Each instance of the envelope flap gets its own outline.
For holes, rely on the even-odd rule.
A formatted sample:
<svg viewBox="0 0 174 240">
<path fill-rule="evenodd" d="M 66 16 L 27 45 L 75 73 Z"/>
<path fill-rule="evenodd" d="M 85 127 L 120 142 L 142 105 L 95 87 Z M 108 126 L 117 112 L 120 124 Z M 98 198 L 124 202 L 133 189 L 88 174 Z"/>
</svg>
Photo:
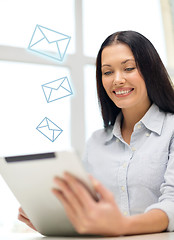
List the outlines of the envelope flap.
<svg viewBox="0 0 174 240">
<path fill-rule="evenodd" d="M 47 127 L 39 128 L 38 130 L 45 136 L 50 140 L 53 141 L 54 137 L 53 139 L 54 135 L 54 131 L 49 129 L 48 126 Z"/>
<path fill-rule="evenodd" d="M 55 80 L 51 82 L 47 83 L 41 86 L 44 87 L 45 87 L 57 90 L 60 86 L 64 80 L 64 78 L 60 78 L 60 79 Z"/>
<path fill-rule="evenodd" d="M 50 102 L 63 98 L 71 95 L 72 93 L 69 91 L 62 87 L 61 87 L 56 90 L 52 90 L 52 91 L 49 97 L 48 102 Z"/>
<path fill-rule="evenodd" d="M 62 129 L 61 129 L 55 124 L 50 120 L 48 118 L 48 128 L 51 130 L 62 131 Z"/>
<path fill-rule="evenodd" d="M 43 34 L 49 43 L 52 43 L 53 42 L 66 40 L 68 39 L 69 41 L 70 37 L 66 35 L 55 31 L 39 25 L 38 26 L 40 30 Z"/>
</svg>

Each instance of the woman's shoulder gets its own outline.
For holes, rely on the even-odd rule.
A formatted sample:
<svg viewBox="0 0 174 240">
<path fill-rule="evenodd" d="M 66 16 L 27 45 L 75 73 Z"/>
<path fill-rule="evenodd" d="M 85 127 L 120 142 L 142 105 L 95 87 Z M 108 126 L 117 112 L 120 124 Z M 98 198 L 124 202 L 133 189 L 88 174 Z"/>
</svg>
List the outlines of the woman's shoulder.
<svg viewBox="0 0 174 240">
<path fill-rule="evenodd" d="M 152 114 L 148 116 L 150 116 L 149 120 L 153 121 L 153 120 L 157 123 L 155 124 L 161 123 L 164 129 L 165 128 L 172 130 L 173 129 L 174 131 L 174 113 L 168 112 L 163 110 L 157 106 L 158 105 L 153 104 L 151 110 L 152 108 L 151 112 Z"/>
</svg>

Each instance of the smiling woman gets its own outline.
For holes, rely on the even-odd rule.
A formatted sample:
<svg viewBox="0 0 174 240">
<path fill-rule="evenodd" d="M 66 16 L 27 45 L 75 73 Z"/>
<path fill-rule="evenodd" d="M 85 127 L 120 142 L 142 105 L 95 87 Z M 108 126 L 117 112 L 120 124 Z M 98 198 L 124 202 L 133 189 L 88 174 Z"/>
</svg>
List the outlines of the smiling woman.
<svg viewBox="0 0 174 240">
<path fill-rule="evenodd" d="M 1 27 L 0 50 L 0 64 L 1 74 L 0 100 L 1 104 L 0 137 L 0 156 L 7 155 L 29 153 L 29 152 L 52 151 L 64 148 L 68 149 L 72 147 L 81 153 L 83 150 L 84 143 L 90 136 L 93 131 L 103 126 L 101 115 L 99 111 L 95 83 L 95 69 L 94 62 L 102 39 L 114 31 L 132 29 L 141 33 L 148 37 L 155 46 L 163 61 L 168 68 L 170 64 L 166 54 L 166 46 L 172 56 L 171 37 L 165 36 L 165 30 L 170 29 L 170 24 L 164 25 L 162 16 L 164 11 L 168 19 L 170 13 L 165 9 L 163 10 L 160 3 L 169 1 L 153 0 L 124 0 L 120 1 L 112 0 L 81 0 L 51 0 L 47 1 L 39 0 L 30 0 L 30 4 L 26 5 L 26 1 L 20 0 L 7 0 L 5 1 L 0 1 L 0 17 Z M 68 48 L 67 55 L 63 65 L 49 59 L 45 59 L 26 50 L 32 36 L 36 23 L 72 37 Z M 8 188 L 2 179 L 0 179 L 0 194 L 1 198 L 0 211 L 0 232 L 5 231 L 26 231 L 25 225 L 17 221 L 17 209 L 19 204 L 10 193 Z M 65 76 L 66 75 L 72 84 L 73 96 L 49 103 L 47 103 L 43 93 L 41 85 Z M 45 116 L 63 129 L 63 132 L 55 142 L 52 142 L 35 129 Z M 139 172 L 138 180 L 142 185 L 146 185 L 148 179 L 141 179 L 141 172 Z M 150 151 L 148 156 L 139 154 L 141 161 L 143 156 L 143 165 L 153 152 Z M 120 161 L 115 161 L 114 166 L 121 165 Z M 146 169 L 144 164 L 144 170 L 150 169 L 151 165 Z M 154 148 L 153 155 L 158 151 Z M 102 167 L 100 160 L 97 165 Z M 156 175 L 151 174 L 153 180 Z M 109 122 L 113 116 L 110 114 Z M 153 162 L 159 157 L 157 155 Z M 133 184 L 137 184 L 135 179 Z M 136 209 L 140 209 L 138 205 Z M 157 173 L 160 175 L 161 171 Z M 113 181 L 115 184 L 115 177 Z"/>
<path fill-rule="evenodd" d="M 127 87 L 129 87 L 128 90 L 134 90 L 130 92 L 130 96 L 140 95 L 146 97 L 147 101 L 147 94 L 150 101 L 155 103 L 163 110 L 169 112 L 173 112 L 174 104 L 173 91 L 168 74 L 156 50 L 150 41 L 142 35 L 133 31 L 125 31 L 121 32 L 118 32 L 108 37 L 103 43 L 99 51 L 97 59 L 97 87 L 98 95 L 101 106 L 105 127 L 107 127 L 114 124 L 116 117 L 120 110 L 123 106 L 117 106 L 114 101 L 119 101 L 118 95 L 122 96 L 119 92 L 118 88 Z M 134 86 L 138 84 L 138 88 L 142 91 L 137 92 L 137 88 Z M 112 83 L 112 89 L 108 89 L 110 83 Z M 114 90 L 118 90 L 118 94 L 113 94 Z M 112 99 L 111 95 L 115 97 L 115 100 Z M 130 98 L 124 98 L 125 101 Z"/>
<path fill-rule="evenodd" d="M 167 231 L 174 231 L 174 128 L 173 124 L 174 120 L 174 90 L 171 85 L 169 77 L 165 68 L 157 52 L 149 40 L 139 33 L 132 31 L 123 31 L 112 34 L 105 40 L 100 49 L 97 58 L 96 70 L 98 95 L 101 107 L 104 124 L 104 128 L 93 133 L 87 144 L 84 160 L 84 165 L 87 171 L 92 175 L 91 180 L 94 187 L 99 197 L 98 201 L 92 198 L 88 191 L 79 181 L 66 172 L 63 178 L 56 178 L 55 183 L 59 188 L 52 191 L 55 195 L 62 203 L 70 220 L 77 232 L 84 234 L 94 234 L 106 236 L 115 236 L 158 232 Z M 19 219 L 34 228 L 21 208 L 19 214 Z"/>
<path fill-rule="evenodd" d="M 138 108 L 139 105 L 142 109 L 142 102 L 144 108 L 148 109 L 150 105 L 150 102 L 148 97 L 146 88 L 144 80 L 139 71 L 136 65 L 133 54 L 130 49 L 126 44 L 118 43 L 119 44 L 109 46 L 103 50 L 102 55 L 102 82 L 107 94 L 117 107 L 124 109 L 125 108 Z"/>
</svg>

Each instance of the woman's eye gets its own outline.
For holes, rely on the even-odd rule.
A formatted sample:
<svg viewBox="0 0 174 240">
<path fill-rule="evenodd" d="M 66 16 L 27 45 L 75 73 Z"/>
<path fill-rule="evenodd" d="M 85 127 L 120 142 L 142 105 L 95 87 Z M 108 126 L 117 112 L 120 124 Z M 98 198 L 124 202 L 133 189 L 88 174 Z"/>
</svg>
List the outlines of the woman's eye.
<svg viewBox="0 0 174 240">
<path fill-rule="evenodd" d="M 103 73 L 105 74 L 103 75 L 108 75 L 112 74 L 112 71 L 108 71 Z"/>
<path fill-rule="evenodd" d="M 131 67 L 133 68 L 126 68 L 125 71 L 129 72 L 135 69 L 135 67 Z"/>
</svg>

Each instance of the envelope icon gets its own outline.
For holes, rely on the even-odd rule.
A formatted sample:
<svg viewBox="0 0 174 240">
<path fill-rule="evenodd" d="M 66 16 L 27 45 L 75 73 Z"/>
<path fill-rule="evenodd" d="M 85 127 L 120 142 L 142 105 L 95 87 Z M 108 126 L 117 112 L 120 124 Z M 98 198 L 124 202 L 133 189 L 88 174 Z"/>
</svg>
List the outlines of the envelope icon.
<svg viewBox="0 0 174 240">
<path fill-rule="evenodd" d="M 63 130 L 50 120 L 46 117 L 41 121 L 41 123 L 35 128 L 51 141 L 54 142 L 57 138 L 62 132 Z"/>
<path fill-rule="evenodd" d="M 63 61 L 66 51 L 70 41 L 71 37 L 61 33 L 39 25 L 36 25 L 36 26 L 29 44 L 28 49 L 32 51 L 36 52 L 59 61 Z"/>
<path fill-rule="evenodd" d="M 63 78 L 58 79 L 42 85 L 42 88 L 46 99 L 48 103 L 49 103 L 56 100 L 72 95 L 72 93 L 73 93 L 67 77 L 63 77 Z"/>
</svg>

